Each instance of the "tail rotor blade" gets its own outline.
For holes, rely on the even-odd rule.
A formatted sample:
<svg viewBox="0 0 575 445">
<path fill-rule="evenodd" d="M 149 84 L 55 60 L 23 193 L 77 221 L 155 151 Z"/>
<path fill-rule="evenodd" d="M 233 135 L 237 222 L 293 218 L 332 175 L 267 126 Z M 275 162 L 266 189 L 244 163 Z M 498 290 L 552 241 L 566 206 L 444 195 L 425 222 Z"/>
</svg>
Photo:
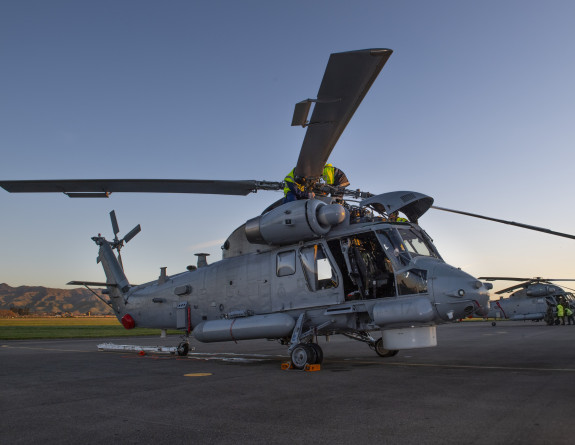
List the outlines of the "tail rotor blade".
<svg viewBox="0 0 575 445">
<path fill-rule="evenodd" d="M 141 227 L 139 223 L 138 225 L 131 230 L 124 238 L 123 240 L 127 243 L 135 236 L 141 231 Z"/>
<path fill-rule="evenodd" d="M 114 209 L 110 212 L 110 216 L 114 234 L 116 237 L 119 232 L 119 228 Z"/>
</svg>

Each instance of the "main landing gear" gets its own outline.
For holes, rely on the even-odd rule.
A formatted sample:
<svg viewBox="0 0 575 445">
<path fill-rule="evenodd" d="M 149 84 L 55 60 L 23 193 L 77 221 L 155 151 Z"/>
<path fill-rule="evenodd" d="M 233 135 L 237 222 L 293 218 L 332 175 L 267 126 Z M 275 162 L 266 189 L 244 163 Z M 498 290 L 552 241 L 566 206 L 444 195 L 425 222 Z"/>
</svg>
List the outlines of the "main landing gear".
<svg viewBox="0 0 575 445">
<path fill-rule="evenodd" d="M 321 364 L 323 361 L 323 352 L 320 346 L 316 343 L 300 343 L 295 346 L 291 353 L 291 360 L 293 368 L 298 369 L 304 369 L 306 365 L 317 364 Z"/>
<path fill-rule="evenodd" d="M 320 346 L 312 340 L 321 329 L 331 324 L 331 320 L 318 326 L 316 326 L 305 332 L 301 332 L 304 322 L 305 314 L 301 313 L 297 320 L 289 343 L 291 345 L 288 349 L 291 355 L 291 363 L 293 368 L 300 370 L 305 369 L 307 365 L 320 365 L 323 361 L 323 352 Z"/>
</svg>

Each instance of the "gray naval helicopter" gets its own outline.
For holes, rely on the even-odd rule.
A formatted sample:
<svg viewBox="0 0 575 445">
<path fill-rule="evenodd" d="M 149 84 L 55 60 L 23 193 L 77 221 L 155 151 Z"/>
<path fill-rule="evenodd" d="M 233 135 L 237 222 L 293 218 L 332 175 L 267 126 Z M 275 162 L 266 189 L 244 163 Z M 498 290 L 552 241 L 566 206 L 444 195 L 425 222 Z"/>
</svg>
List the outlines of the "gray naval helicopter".
<svg viewBox="0 0 575 445">
<path fill-rule="evenodd" d="M 433 204 L 433 198 L 417 192 L 404 191 L 376 194 L 327 185 L 321 181 L 323 169 L 339 137 L 392 53 L 390 49 L 368 49 L 331 54 L 316 100 L 306 99 L 296 105 L 292 125 L 306 127 L 306 133 L 294 172 L 295 178 L 306 190 L 315 192 L 315 197 L 286 203 L 279 200 L 235 230 L 223 244 L 223 259 L 208 265 L 205 254 L 198 254 L 198 264 L 181 273 L 169 276 L 163 268 L 159 279 L 140 285 L 131 285 L 123 271 L 119 250 L 141 230 L 139 225 L 120 240 L 115 213 L 111 213 L 114 237 L 111 241 L 99 235 L 92 238 L 99 249 L 98 261 L 105 271 L 106 283 L 75 281 L 68 284 L 105 287 L 107 302 L 126 329 L 139 327 L 183 330 L 177 353 L 187 355 L 190 334 L 202 343 L 256 339 L 275 339 L 288 347 L 293 367 L 301 369 L 307 365 L 322 363 L 323 353 L 317 342 L 318 336 L 341 334 L 369 345 L 381 357 L 391 357 L 401 350 L 436 346 L 436 325 L 464 318 L 474 313 L 487 314 L 491 283 L 484 283 L 443 260 L 428 234 L 419 226 L 418 221 Z M 108 197 L 115 192 L 195 193 L 244 195 L 261 190 L 283 190 L 283 182 L 244 180 L 163 180 L 102 179 L 98 180 L 40 180 L 0 181 L 0 186 L 10 192 L 61 192 L 72 198 Z M 399 211 L 408 218 L 398 222 L 389 216 Z M 447 209 L 439 209 L 482 218 L 490 218 Z M 558 234 L 549 230 L 527 226 L 533 229 Z M 314 108 L 310 120 L 308 116 L 312 104 Z M 377 340 L 371 333 L 382 334 Z"/>
<path fill-rule="evenodd" d="M 497 295 L 513 292 L 507 297 L 502 297 L 498 300 L 492 300 L 490 310 L 484 318 L 493 320 L 491 325 L 495 326 L 497 319 L 544 321 L 549 325 L 558 324 L 559 320 L 556 316 L 556 306 L 560 299 L 564 302 L 575 308 L 575 298 L 574 294 L 553 283 L 559 281 L 575 281 L 575 279 L 558 279 L 537 277 L 533 278 L 507 277 L 479 277 L 480 280 L 493 281 L 522 281 L 520 283 L 496 292 Z"/>
</svg>

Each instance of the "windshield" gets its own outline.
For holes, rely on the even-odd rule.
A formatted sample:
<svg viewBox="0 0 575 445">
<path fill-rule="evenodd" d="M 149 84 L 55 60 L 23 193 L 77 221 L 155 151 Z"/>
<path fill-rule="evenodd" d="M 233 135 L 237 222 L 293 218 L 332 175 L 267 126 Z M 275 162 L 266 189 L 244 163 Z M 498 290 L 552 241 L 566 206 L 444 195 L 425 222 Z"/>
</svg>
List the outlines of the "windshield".
<svg viewBox="0 0 575 445">
<path fill-rule="evenodd" d="M 438 256 L 433 248 L 430 243 L 425 240 L 422 235 L 411 229 L 398 228 L 397 230 L 404 241 L 405 247 L 411 255 L 412 257 L 421 256 L 428 256 L 438 258 Z"/>
<path fill-rule="evenodd" d="M 389 256 L 396 259 L 404 266 L 408 264 L 410 259 L 419 256 L 426 256 L 441 259 L 430 240 L 413 228 L 391 228 L 387 229 L 379 230 L 376 232 L 381 235 L 379 238 L 383 245 Z"/>
</svg>

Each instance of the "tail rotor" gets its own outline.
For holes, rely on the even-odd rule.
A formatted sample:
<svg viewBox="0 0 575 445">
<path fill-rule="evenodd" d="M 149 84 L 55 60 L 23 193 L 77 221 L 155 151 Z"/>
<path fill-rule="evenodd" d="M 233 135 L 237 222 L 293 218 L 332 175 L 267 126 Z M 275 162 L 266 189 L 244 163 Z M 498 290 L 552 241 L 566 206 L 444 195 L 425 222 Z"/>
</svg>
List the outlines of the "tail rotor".
<svg viewBox="0 0 575 445">
<path fill-rule="evenodd" d="M 121 239 L 118 239 L 119 227 L 114 209 L 110 213 L 110 217 L 114 234 L 114 239 L 110 246 L 118 251 L 118 259 L 120 264 L 123 270 L 123 265 L 120 252 L 122 247 L 137 235 L 141 230 L 140 223 L 136 226 Z"/>
</svg>

